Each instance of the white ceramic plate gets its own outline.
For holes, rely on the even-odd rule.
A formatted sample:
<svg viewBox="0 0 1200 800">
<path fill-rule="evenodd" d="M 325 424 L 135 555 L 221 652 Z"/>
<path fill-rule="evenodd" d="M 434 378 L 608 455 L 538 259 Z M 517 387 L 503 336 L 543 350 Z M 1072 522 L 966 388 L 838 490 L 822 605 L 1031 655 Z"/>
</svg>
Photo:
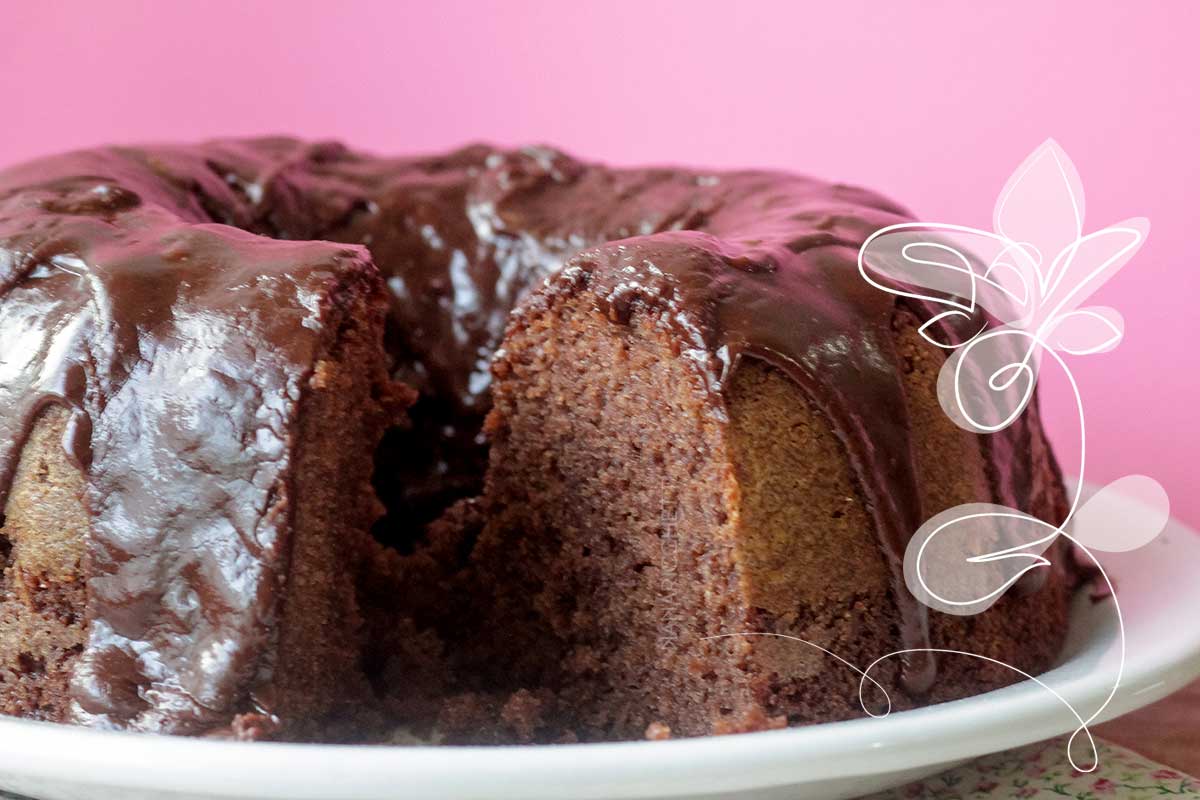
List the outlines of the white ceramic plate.
<svg viewBox="0 0 1200 800">
<path fill-rule="evenodd" d="M 102 732 L 10 719 L 0 720 L 0 788 L 48 800 L 216 799 L 377 800 L 396 798 L 562 800 L 566 798 L 845 798 L 912 781 L 967 759 L 1073 731 L 1076 721 L 1046 690 L 1029 681 L 985 695 L 890 716 L 753 734 L 657 742 L 484 748 L 339 746 L 225 742 Z M 1158 539 L 1139 551 L 1107 557 L 1104 565 L 1116 582 L 1129 638 L 1124 682 L 1103 717 L 1107 719 L 1157 700 L 1200 675 L 1200 627 L 1194 618 L 1200 606 L 1200 536 L 1174 521 Z M 1062 664 L 1041 678 L 1088 717 L 1106 698 L 1119 662 L 1117 628 L 1111 600 L 1096 604 L 1080 596 L 1074 610 L 1070 641 Z M 1127 512 L 1141 513 L 1131 501 Z"/>
</svg>

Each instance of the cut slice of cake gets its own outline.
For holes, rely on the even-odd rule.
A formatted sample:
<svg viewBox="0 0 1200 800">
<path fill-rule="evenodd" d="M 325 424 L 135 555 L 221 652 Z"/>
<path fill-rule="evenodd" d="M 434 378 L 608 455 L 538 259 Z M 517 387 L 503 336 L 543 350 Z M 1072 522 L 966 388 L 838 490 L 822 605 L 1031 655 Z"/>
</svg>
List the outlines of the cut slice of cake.
<svg viewBox="0 0 1200 800">
<path fill-rule="evenodd" d="M 4 490 L 2 601 L 0 605 L 0 694 L 5 712 L 38 718 L 162 732 L 314 736 L 328 719 L 357 710 L 370 691 L 361 663 L 363 625 L 355 596 L 360 566 L 374 551 L 368 529 L 382 511 L 370 485 L 374 448 L 412 398 L 391 384 L 382 333 L 387 305 L 382 281 L 364 249 L 340 245 L 273 241 L 223 226 L 180 223 L 159 206 L 143 204 L 134 181 L 123 184 L 83 176 L 28 188 L 0 205 L 0 366 L 0 474 Z"/>
<path fill-rule="evenodd" d="M 1036 674 L 1057 656 L 1071 582 L 1060 563 L 1037 595 L 1007 598 L 979 619 L 927 615 L 908 595 L 895 563 L 904 556 L 880 531 L 878 515 L 916 507 L 928 513 L 993 495 L 985 441 L 956 427 L 939 407 L 934 391 L 942 355 L 918 336 L 916 315 L 883 297 L 813 315 L 795 302 L 808 282 L 830 281 L 826 269 L 811 269 L 797 251 L 748 252 L 701 235 L 680 233 L 627 240 L 579 255 L 516 311 L 494 366 L 494 408 L 488 422 L 491 456 L 483 502 L 489 514 L 471 558 L 481 601 L 473 619 L 457 622 L 457 650 L 484 694 L 501 698 L 458 727 L 462 738 L 555 740 L 567 729 L 586 740 L 731 732 L 860 716 L 860 670 L 891 651 L 930 647 L 968 650 Z M 897 709 L 958 697 L 1018 680 L 1020 675 L 969 657 L 916 653 L 887 659 L 871 672 Z M 1055 467 L 1043 461 L 1026 489 L 1038 515 L 1059 520 L 1065 508 Z M 540 716 L 516 726 L 505 692 L 537 704 Z M 804 338 L 842 343 L 840 350 L 805 350 Z M 864 699 L 877 711 L 886 701 L 869 683 Z M 852 369 L 858 377 L 853 386 L 839 378 Z M 496 714 L 495 733 L 479 722 Z M 864 442 L 864 427 L 879 438 Z"/>
</svg>

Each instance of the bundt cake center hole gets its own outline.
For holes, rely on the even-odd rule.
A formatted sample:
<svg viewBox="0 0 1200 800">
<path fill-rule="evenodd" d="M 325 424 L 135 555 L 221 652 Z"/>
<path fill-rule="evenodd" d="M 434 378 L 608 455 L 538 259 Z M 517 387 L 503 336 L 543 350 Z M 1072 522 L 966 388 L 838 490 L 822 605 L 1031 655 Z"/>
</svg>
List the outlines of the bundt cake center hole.
<svg viewBox="0 0 1200 800">
<path fill-rule="evenodd" d="M 411 554 L 427 540 L 427 526 L 441 517 L 454 502 L 481 494 L 488 449 L 477 440 L 482 421 L 474 417 L 458 417 L 436 396 L 424 395 L 409 411 L 410 425 L 393 428 L 386 433 L 376 452 L 373 485 L 387 513 L 373 525 L 372 533 L 377 541 L 404 554 Z"/>
</svg>

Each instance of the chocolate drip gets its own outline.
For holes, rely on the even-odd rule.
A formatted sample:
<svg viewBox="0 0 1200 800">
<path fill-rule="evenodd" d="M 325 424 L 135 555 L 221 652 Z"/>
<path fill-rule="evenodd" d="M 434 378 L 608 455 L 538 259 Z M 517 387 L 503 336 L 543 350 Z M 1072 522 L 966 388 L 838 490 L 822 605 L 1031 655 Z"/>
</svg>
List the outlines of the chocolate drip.
<svg viewBox="0 0 1200 800">
<path fill-rule="evenodd" d="M 870 232 L 907 217 L 902 209 L 867 191 L 769 172 L 703 173 L 671 169 L 620 170 L 585 164 L 546 147 L 501 152 L 479 144 L 437 157 L 380 158 L 329 145 L 274 138 L 179 147 L 117 148 L 52 157 L 0 173 L 0 456 L 0 501 L 6 495 L 23 442 L 44 403 L 56 402 L 75 410 L 67 449 L 88 473 L 88 508 L 92 522 L 90 635 L 75 685 L 80 717 L 115 725 L 179 731 L 214 724 L 248 695 L 256 650 L 268 639 L 286 566 L 280 548 L 279 491 L 285 491 L 290 421 L 312 361 L 330 333 L 325 310 L 343 280 L 375 280 L 365 251 L 328 242 L 366 246 L 391 293 L 390 342 L 397 376 L 421 391 L 412 439 L 381 455 L 380 486 L 400 527 L 402 517 L 435 513 L 451 496 L 470 493 L 483 472 L 479 426 L 489 404 L 489 360 L 518 301 L 572 257 L 615 265 L 599 288 L 617 318 L 635 301 L 665 302 L 709 381 L 715 408 L 725 381 L 743 358 L 765 359 L 793 378 L 827 417 L 849 454 L 892 572 L 905 648 L 928 647 L 926 614 L 904 588 L 901 563 L 908 538 L 922 522 L 899 367 L 890 334 L 891 298 L 863 283 L 855 267 L 855 251 Z M 917 656 L 904 666 L 906 684 L 920 692 L 932 681 L 933 660 Z M 1020 464 L 1015 439 L 992 454 Z M 568 267 L 556 281 L 580 280 L 585 270 Z M 1002 494 L 1023 495 L 1022 485 L 1001 484 Z"/>
</svg>

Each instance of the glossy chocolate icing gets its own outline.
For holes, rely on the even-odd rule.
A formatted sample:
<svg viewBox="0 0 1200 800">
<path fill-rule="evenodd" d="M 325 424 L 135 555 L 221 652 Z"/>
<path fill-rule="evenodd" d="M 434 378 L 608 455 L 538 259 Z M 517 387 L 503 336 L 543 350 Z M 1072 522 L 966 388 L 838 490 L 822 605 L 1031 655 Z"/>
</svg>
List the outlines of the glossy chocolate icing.
<svg viewBox="0 0 1200 800">
<path fill-rule="evenodd" d="M 148 154 L 110 151 L 54 159 L 7 172 L 0 179 L 0 448 L 0 503 L 7 495 L 24 440 L 42 409 L 53 403 L 72 409 L 65 449 L 87 473 L 86 505 L 92 520 L 86 567 L 89 576 L 88 637 L 72 680 L 73 718 L 90 724 L 156 730 L 199 730 L 229 717 L 266 665 L 260 657 L 277 622 L 277 586 L 286 578 L 289 531 L 286 496 L 296 414 L 310 370 L 332 340 L 347 294 L 381 289 L 365 249 L 341 245 L 274 241 L 215 224 L 193 202 L 195 195 L 155 174 Z"/>
<path fill-rule="evenodd" d="M 479 426 L 488 406 L 489 362 L 518 299 L 567 262 L 551 286 L 564 291 L 586 280 L 618 323 L 635 302 L 665 303 L 718 406 L 722 387 L 743 358 L 764 359 L 794 378 L 826 416 L 846 447 L 894 576 L 905 647 L 928 647 L 926 615 L 903 586 L 902 561 L 907 538 L 923 523 L 891 324 L 893 299 L 862 282 L 854 262 L 859 245 L 873 230 L 907 217 L 902 209 L 867 191 L 769 172 L 705 173 L 672 169 L 612 169 L 582 163 L 546 147 L 501 152 L 479 144 L 439 157 L 378 158 L 333 145 L 274 138 L 179 147 L 111 148 L 44 159 L 0 173 L 0 392 L 0 503 L 34 417 L 47 402 L 75 410 L 68 451 L 87 472 L 91 515 L 89 637 L 73 686 L 79 720 L 157 730 L 196 730 L 228 720 L 264 666 L 286 561 L 279 547 L 285 524 L 271 503 L 287 474 L 288 445 L 305 377 L 328 337 L 340 289 L 383 273 L 391 304 L 389 340 L 397 377 L 422 392 L 415 425 L 380 456 L 380 488 L 393 507 L 390 528 L 417 527 L 455 495 L 471 494 L 483 471 Z M 933 680 L 933 661 L 919 655 L 905 665 L 905 684 L 919 693 Z M 1002 468 L 1002 494 L 1027 508 L 1030 477 Z"/>
</svg>

